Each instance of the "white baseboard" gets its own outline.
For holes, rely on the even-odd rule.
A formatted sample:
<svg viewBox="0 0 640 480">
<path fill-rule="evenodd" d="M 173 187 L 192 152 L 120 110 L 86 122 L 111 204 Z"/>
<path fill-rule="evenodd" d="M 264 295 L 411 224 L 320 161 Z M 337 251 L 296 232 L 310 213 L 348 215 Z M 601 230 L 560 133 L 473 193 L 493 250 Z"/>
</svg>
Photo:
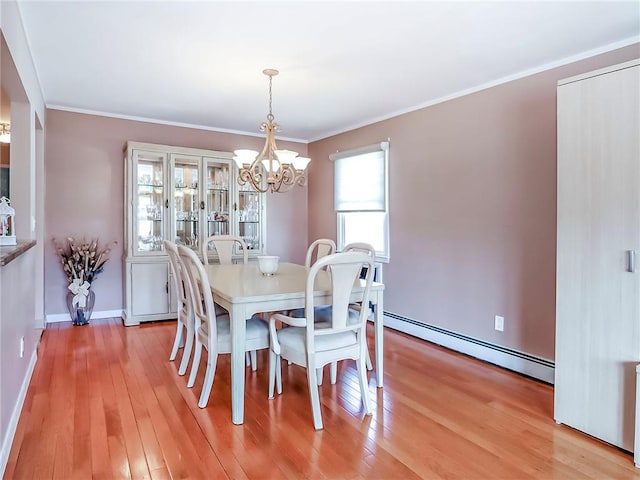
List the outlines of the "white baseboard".
<svg viewBox="0 0 640 480">
<path fill-rule="evenodd" d="M 24 378 L 22 383 L 14 409 L 10 418 L 5 436 L 2 443 L 2 447 L 0 450 L 0 477 L 3 477 L 7 465 L 8 459 L 19 419 L 33 372 L 34 371 L 37 359 L 37 347 L 33 352 Z"/>
<path fill-rule="evenodd" d="M 118 318 L 123 318 L 123 310 L 109 310 L 107 311 L 96 311 L 92 312 L 91 319 Z M 60 314 L 46 314 L 46 322 L 48 323 L 67 322 L 71 321 L 71 316 L 67 313 Z"/>
<path fill-rule="evenodd" d="M 554 371 L 555 365 L 552 361 L 469 337 L 434 326 L 423 323 L 391 313 L 385 312 L 384 317 L 384 326 L 392 328 L 453 350 L 537 379 L 552 384 L 554 383 Z"/>
</svg>

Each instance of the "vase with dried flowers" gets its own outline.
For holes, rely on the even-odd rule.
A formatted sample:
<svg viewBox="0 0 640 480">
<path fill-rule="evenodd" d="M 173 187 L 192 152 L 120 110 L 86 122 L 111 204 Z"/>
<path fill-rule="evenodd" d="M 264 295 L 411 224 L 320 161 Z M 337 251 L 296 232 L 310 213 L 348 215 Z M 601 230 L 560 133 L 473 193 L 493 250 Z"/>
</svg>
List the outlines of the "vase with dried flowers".
<svg viewBox="0 0 640 480">
<path fill-rule="evenodd" d="M 59 258 L 68 281 L 67 305 L 73 325 L 85 325 L 89 323 L 95 301 L 95 292 L 90 288 L 98 274 L 102 272 L 110 252 L 110 246 L 118 242 L 113 242 L 107 246 L 100 246 L 97 239 L 76 241 L 73 237 L 69 237 L 64 241 L 60 242 L 53 239 Z"/>
</svg>

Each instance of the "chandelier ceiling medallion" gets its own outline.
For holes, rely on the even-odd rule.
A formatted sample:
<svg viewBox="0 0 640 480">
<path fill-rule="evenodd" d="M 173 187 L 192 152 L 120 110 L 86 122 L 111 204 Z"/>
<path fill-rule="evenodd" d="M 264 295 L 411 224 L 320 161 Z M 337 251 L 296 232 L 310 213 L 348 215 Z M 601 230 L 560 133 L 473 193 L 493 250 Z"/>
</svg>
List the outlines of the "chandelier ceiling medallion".
<svg viewBox="0 0 640 480">
<path fill-rule="evenodd" d="M 238 184 L 242 186 L 249 183 L 254 190 L 260 192 L 286 192 L 296 185 L 302 186 L 306 184 L 305 170 L 311 159 L 304 157 L 299 157 L 297 152 L 289 150 L 278 150 L 275 141 L 275 132 L 280 131 L 280 125 L 274 121 L 274 116 L 272 112 L 272 80 L 279 72 L 274 69 L 265 69 L 262 73 L 269 77 L 269 112 L 267 116 L 267 122 L 263 122 L 260 126 L 260 130 L 266 133 L 265 145 L 260 153 L 256 151 L 244 149 L 234 151 L 234 159 L 239 169 Z"/>
</svg>

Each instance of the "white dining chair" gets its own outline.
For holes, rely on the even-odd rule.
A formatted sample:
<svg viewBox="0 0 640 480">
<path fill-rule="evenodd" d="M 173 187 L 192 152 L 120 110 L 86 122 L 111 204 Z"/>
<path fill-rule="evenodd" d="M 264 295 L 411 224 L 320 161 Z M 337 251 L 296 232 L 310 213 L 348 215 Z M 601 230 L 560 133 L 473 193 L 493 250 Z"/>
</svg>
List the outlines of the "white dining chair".
<svg viewBox="0 0 640 480">
<path fill-rule="evenodd" d="M 216 250 L 219 264 L 229 264 L 233 263 L 233 254 L 235 248 L 239 248 L 243 256 L 243 264 L 248 263 L 248 248 L 245 241 L 240 236 L 224 235 L 214 235 L 209 237 L 203 243 L 201 252 L 204 265 L 208 265 L 208 254 L 210 250 Z M 255 351 L 247 352 L 247 357 L 246 361 L 247 365 L 251 365 L 253 371 L 257 371 L 257 356 Z M 216 304 L 216 314 L 221 315 L 227 313 L 222 307 Z M 211 246 L 214 248 L 209 248 Z"/>
<path fill-rule="evenodd" d="M 336 252 L 336 245 L 334 241 L 330 239 L 326 239 L 318 239 L 311 243 L 307 250 L 305 261 L 305 266 L 308 268 L 324 256 L 332 254 Z M 288 315 L 293 316 L 304 316 L 304 309 L 300 308 L 289 311 Z M 316 307 L 319 308 L 326 308 L 326 306 Z"/>
<path fill-rule="evenodd" d="M 182 246 L 178 246 L 178 252 L 187 273 L 189 297 L 192 307 L 194 316 L 195 344 L 192 366 L 187 386 L 192 387 L 197 376 L 203 347 L 207 350 L 207 364 L 203 386 L 198 405 L 201 409 L 206 407 L 214 380 L 218 355 L 231 353 L 231 339 L 230 318 L 228 314 L 216 315 L 216 311 L 209 281 L 204 267 L 193 250 Z M 245 352 L 269 348 L 269 336 L 267 324 L 255 314 L 251 319 L 246 321 L 246 335 Z"/>
<path fill-rule="evenodd" d="M 318 239 L 311 243 L 307 250 L 305 261 L 305 266 L 310 267 L 316 261 L 325 256 L 332 254 L 336 252 L 336 245 L 334 241 L 330 239 L 322 238 L 323 239 Z"/>
<path fill-rule="evenodd" d="M 317 249 L 317 254 L 315 260 L 327 254 L 333 254 L 336 250 L 335 242 L 329 239 L 319 239 L 312 243 L 307 251 L 306 262 L 306 266 L 309 267 L 313 258 L 313 252 Z M 367 243 L 361 242 L 347 244 L 342 251 L 345 252 L 354 251 L 363 252 L 369 255 L 375 264 L 375 251 L 374 247 Z M 331 314 L 331 306 L 321 306 L 316 308 L 315 314 L 316 322 L 326 322 L 327 316 Z M 330 366 L 330 378 L 331 384 L 335 384 L 337 380 L 337 362 L 332 362 Z M 372 370 L 373 367 L 368 348 L 366 349 L 366 365 L 368 370 Z M 289 314 L 292 316 L 304 316 L 303 309 L 296 309 Z M 317 375 L 318 385 L 321 385 L 323 381 L 323 370 L 318 370 Z M 355 303 L 350 306 L 359 311 L 361 307 L 361 303 Z"/>
<path fill-rule="evenodd" d="M 362 299 L 363 303 L 368 302 L 373 276 L 373 262 L 367 254 L 360 252 L 350 252 L 328 255 L 315 262 L 309 270 L 306 282 L 305 295 L 305 317 L 299 318 L 278 313 L 270 316 L 269 327 L 271 342 L 269 361 L 269 399 L 274 398 L 274 385 L 279 395 L 282 393 L 281 359 L 287 360 L 295 364 L 306 368 L 314 426 L 318 430 L 323 428 L 316 374 L 324 365 L 346 359 L 353 359 L 356 363 L 362 401 L 366 415 L 372 414 L 365 363 L 366 339 L 366 313 L 363 308 L 358 312 L 349 308 L 349 301 L 364 264 L 368 267 Z M 315 323 L 314 293 L 316 278 L 320 272 L 329 274 L 331 283 L 332 307 L 328 322 Z M 276 329 L 278 322 L 288 327 Z"/>
<path fill-rule="evenodd" d="M 188 300 L 187 284 L 188 280 L 185 276 L 186 273 L 180 260 L 177 248 L 175 244 L 165 239 L 163 243 L 169 258 L 170 266 L 173 273 L 173 283 L 176 294 L 177 308 L 177 324 L 175 337 L 172 349 L 170 355 L 170 361 L 174 361 L 180 348 L 184 348 L 181 362 L 178 371 L 178 375 L 184 375 L 187 369 L 194 341 L 194 320 L 190 302 Z"/>
<path fill-rule="evenodd" d="M 342 252 L 350 252 L 354 251 L 361 252 L 368 254 L 371 258 L 375 265 L 375 248 L 371 244 L 363 242 L 354 242 L 344 246 Z M 373 366 L 368 348 L 367 349 L 367 354 L 366 361 L 368 370 L 372 370 Z M 362 307 L 362 303 L 360 302 L 350 304 L 350 308 L 352 308 L 359 311 Z M 372 312 L 371 308 L 367 303 L 367 319 Z M 374 270 L 375 273 L 375 266 Z"/>
<path fill-rule="evenodd" d="M 224 235 L 214 235 L 207 238 L 202 244 L 201 250 L 203 262 L 206 266 L 209 261 L 208 254 L 211 250 L 215 250 L 220 264 L 231 264 L 233 261 L 234 248 L 238 247 L 243 255 L 243 263 L 248 263 L 248 248 L 244 240 L 240 236 Z"/>
<path fill-rule="evenodd" d="M 322 238 L 316 240 L 310 244 L 307 250 L 305 260 L 305 265 L 308 269 L 314 263 L 325 256 L 330 255 L 336 252 L 336 244 L 332 239 Z M 287 315 L 295 317 L 304 317 L 304 309 L 300 308 L 288 312 Z M 322 382 L 322 370 L 320 370 L 317 377 L 319 386 Z M 326 309 L 331 307 L 323 306 L 316 307 L 316 313 L 321 309 Z M 334 378 L 333 369 L 335 369 L 337 376 L 337 366 L 332 365 L 332 378 Z"/>
</svg>

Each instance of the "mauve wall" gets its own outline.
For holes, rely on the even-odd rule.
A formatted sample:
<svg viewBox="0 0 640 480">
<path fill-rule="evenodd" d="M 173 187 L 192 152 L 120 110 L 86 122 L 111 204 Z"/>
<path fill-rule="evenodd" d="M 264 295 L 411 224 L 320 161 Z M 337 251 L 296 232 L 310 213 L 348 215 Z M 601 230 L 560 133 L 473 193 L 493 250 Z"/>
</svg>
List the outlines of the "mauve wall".
<svg viewBox="0 0 640 480">
<path fill-rule="evenodd" d="M 309 153 L 314 160 L 310 167 L 309 202 L 309 239 L 336 236 L 336 218 L 333 209 L 333 167 L 327 156 L 331 153 L 390 139 L 390 230 L 391 262 L 384 267 L 385 311 L 547 359 L 554 359 L 555 309 L 556 171 L 556 88 L 557 80 L 639 57 L 640 49 L 638 44 L 511 82 L 310 144 Z M 504 332 L 494 331 L 494 315 L 505 316 Z"/>
<path fill-rule="evenodd" d="M 51 239 L 63 239 L 70 235 L 77 236 L 97 237 L 102 241 L 118 240 L 118 244 L 113 250 L 104 272 L 97 279 L 94 286 L 96 293 L 95 311 L 119 310 L 123 308 L 122 260 L 124 236 L 124 164 L 123 147 L 128 140 L 223 151 L 245 148 L 262 149 L 264 138 L 214 132 L 54 110 L 47 110 L 47 121 L 45 156 L 46 179 L 45 314 L 65 313 L 66 282 Z M 281 256 L 283 261 L 304 262 L 307 243 L 307 189 L 299 187 L 284 194 L 267 194 L 267 253 Z M 278 141 L 280 147 L 296 150 L 302 155 L 307 155 L 307 145 Z"/>
</svg>

